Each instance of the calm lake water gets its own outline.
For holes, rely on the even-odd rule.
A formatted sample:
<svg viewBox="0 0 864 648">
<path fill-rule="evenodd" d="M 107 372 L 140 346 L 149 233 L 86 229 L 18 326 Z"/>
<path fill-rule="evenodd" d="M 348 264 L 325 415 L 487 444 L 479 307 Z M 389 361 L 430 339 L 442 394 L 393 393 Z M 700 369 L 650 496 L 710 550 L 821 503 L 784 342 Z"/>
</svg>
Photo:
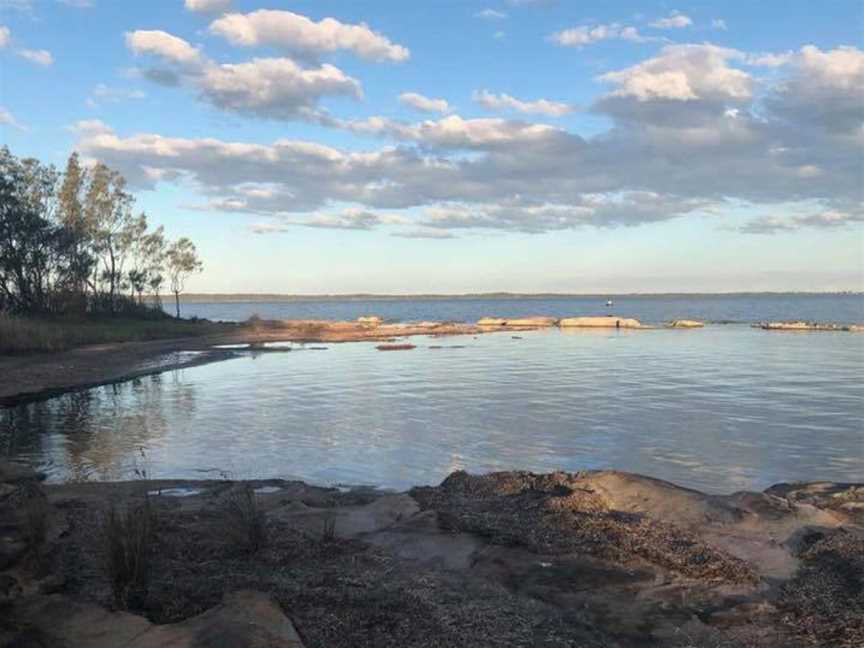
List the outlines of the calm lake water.
<svg viewBox="0 0 864 648">
<path fill-rule="evenodd" d="M 412 321 L 435 320 L 473 322 L 485 316 L 512 317 L 535 315 L 560 317 L 603 314 L 609 310 L 605 305 L 607 298 L 615 302 L 612 310 L 616 315 L 636 318 L 648 323 L 659 323 L 674 319 L 696 319 L 718 323 L 748 323 L 770 320 L 801 319 L 811 321 L 846 323 L 864 322 L 864 294 L 832 294 L 812 295 L 790 294 L 755 294 L 751 295 L 660 295 L 582 296 L 555 298 L 531 298 L 391 299 L 382 298 L 359 300 L 305 300 L 270 302 L 181 303 L 183 316 L 196 316 L 213 320 L 242 321 L 254 314 L 266 319 L 311 319 L 352 320 L 364 315 L 377 315 L 391 321 Z M 164 306 L 169 313 L 173 313 L 173 304 L 166 301 Z"/>
<path fill-rule="evenodd" d="M 227 473 L 236 478 L 267 477 L 300 478 L 313 483 L 371 484 L 396 488 L 441 481 L 452 470 L 485 471 L 511 469 L 542 471 L 611 467 L 648 474 L 714 493 L 756 488 L 787 480 L 864 480 L 864 335 L 840 332 L 800 333 L 764 332 L 741 324 L 693 330 L 550 330 L 525 333 L 414 339 L 415 351 L 381 353 L 370 343 L 330 344 L 328 349 L 256 354 L 72 394 L 0 411 L 0 440 L 8 453 L 34 459 L 55 479 L 127 479 L 135 467 L 145 467 L 151 476 L 198 478 Z"/>
</svg>

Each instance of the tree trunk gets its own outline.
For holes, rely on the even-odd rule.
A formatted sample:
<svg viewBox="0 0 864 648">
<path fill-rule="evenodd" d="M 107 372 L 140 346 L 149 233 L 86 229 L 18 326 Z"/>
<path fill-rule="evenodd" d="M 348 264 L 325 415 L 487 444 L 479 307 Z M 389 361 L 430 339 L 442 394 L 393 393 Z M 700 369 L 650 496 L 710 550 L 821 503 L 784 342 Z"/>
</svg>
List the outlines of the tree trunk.
<svg viewBox="0 0 864 648">
<path fill-rule="evenodd" d="M 179 295 L 179 291 L 175 291 L 176 316 L 179 320 L 180 316 L 180 312 Z"/>
</svg>

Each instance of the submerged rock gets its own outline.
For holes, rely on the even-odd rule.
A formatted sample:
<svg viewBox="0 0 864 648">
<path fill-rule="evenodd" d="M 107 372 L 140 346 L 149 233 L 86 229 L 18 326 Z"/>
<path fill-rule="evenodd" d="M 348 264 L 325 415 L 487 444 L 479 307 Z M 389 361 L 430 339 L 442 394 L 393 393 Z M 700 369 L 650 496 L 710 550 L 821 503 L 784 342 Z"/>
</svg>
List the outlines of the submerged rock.
<svg viewBox="0 0 864 648">
<path fill-rule="evenodd" d="M 850 331 L 856 328 L 853 326 L 845 326 L 836 324 L 800 321 L 784 321 L 782 322 L 762 322 L 753 326 L 766 330 L 804 331 Z"/>
<path fill-rule="evenodd" d="M 701 321 L 681 319 L 670 322 L 669 327 L 672 328 L 703 328 L 705 323 Z"/>
<path fill-rule="evenodd" d="M 485 317 L 478 320 L 477 325 L 481 327 L 496 327 L 519 328 L 534 328 L 551 327 L 556 325 L 558 320 L 552 317 L 538 316 L 515 318 L 497 318 Z"/>
<path fill-rule="evenodd" d="M 559 320 L 558 325 L 563 328 L 575 328 L 582 327 L 591 328 L 595 327 L 610 328 L 641 328 L 642 326 L 639 320 L 631 318 L 625 318 L 614 316 L 587 316 L 585 317 L 578 317 L 566 318 Z"/>
</svg>

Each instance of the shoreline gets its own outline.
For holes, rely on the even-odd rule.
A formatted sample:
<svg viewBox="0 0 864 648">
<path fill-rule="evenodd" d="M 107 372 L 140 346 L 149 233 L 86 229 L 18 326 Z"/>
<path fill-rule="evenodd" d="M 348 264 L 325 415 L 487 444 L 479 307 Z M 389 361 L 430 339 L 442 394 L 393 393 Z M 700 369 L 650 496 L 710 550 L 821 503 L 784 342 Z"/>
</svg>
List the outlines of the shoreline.
<svg viewBox="0 0 864 648">
<path fill-rule="evenodd" d="M 361 318 L 357 321 L 313 320 L 260 320 L 244 325 L 235 331 L 210 335 L 135 342 L 119 342 L 80 347 L 63 352 L 14 355 L 0 355 L 0 407 L 9 407 L 47 399 L 62 394 L 125 381 L 166 371 L 193 367 L 239 357 L 239 351 L 280 352 L 264 345 L 282 342 L 306 344 L 311 343 L 382 342 L 381 350 L 408 350 L 414 345 L 390 344 L 414 336 L 444 337 L 506 332 L 522 332 L 556 327 L 569 330 L 612 330 L 643 331 L 670 329 L 685 331 L 703 328 L 704 322 L 678 319 L 663 326 L 642 325 L 636 320 L 608 315 L 597 316 L 558 319 L 549 317 L 501 318 L 484 318 L 475 323 L 441 322 L 387 323 L 376 317 Z M 767 331 L 805 332 L 863 332 L 863 325 L 838 326 L 807 323 L 763 323 L 750 326 Z"/>
<path fill-rule="evenodd" d="M 18 633 L 86 648 L 102 647 L 99 637 L 135 636 L 129 646 L 149 648 L 190 632 L 248 632 L 250 624 L 267 636 L 290 626 L 292 641 L 267 643 L 276 646 L 571 645 L 616 647 L 701 645 L 800 646 L 813 644 L 851 646 L 864 638 L 864 600 L 836 585 L 864 575 L 864 485 L 817 482 L 774 485 L 764 491 L 709 495 L 650 477 L 611 470 L 539 474 L 517 471 L 473 475 L 457 470 L 437 486 L 418 486 L 402 492 L 320 487 L 285 480 L 147 480 L 39 485 L 25 466 L 0 462 L 0 519 L 15 529 L 14 493 L 44 502 L 48 527 L 37 567 L 21 545 L 5 545 L 0 573 L 8 594 L 0 602 L 14 611 L 0 625 L 0 643 Z M 159 519 L 145 596 L 121 613 L 112 599 L 95 534 L 108 507 L 146 504 Z M 259 547 L 251 550 L 228 522 L 238 493 L 249 493 L 266 531 Z"/>
</svg>

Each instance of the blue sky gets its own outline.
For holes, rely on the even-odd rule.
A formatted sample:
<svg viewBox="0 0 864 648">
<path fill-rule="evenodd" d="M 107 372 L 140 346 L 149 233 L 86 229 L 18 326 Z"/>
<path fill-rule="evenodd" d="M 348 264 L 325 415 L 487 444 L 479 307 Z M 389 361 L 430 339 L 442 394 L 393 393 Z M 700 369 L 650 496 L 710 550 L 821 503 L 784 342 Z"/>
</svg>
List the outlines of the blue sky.
<svg viewBox="0 0 864 648">
<path fill-rule="evenodd" d="M 0 135 L 14 152 L 62 165 L 72 149 L 123 171 L 137 193 L 138 207 L 172 236 L 189 236 L 197 243 L 207 269 L 189 287 L 204 292 L 383 293 L 510 291 L 613 292 L 864 289 L 864 215 L 862 185 L 864 54 L 861 50 L 862 16 L 860 2 L 614 2 L 503 0 L 483 2 L 156 0 L 147 3 L 100 0 L 0 0 Z"/>
</svg>

